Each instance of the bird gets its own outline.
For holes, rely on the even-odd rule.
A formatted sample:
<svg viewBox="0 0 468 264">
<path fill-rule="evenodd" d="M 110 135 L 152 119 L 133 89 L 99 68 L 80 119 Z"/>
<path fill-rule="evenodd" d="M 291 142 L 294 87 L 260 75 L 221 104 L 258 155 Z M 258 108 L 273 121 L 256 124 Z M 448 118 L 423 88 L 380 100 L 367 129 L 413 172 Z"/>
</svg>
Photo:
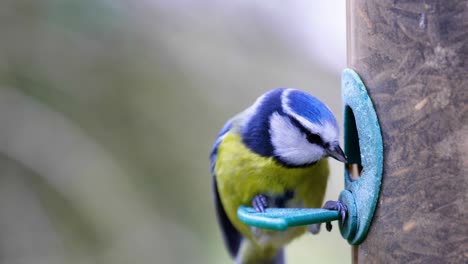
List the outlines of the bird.
<svg viewBox="0 0 468 264">
<path fill-rule="evenodd" d="M 285 231 L 274 231 L 249 226 L 241 222 L 237 216 L 237 210 L 241 205 L 253 207 L 260 214 L 267 208 L 316 208 L 322 206 L 329 173 L 328 156 L 346 164 L 346 157 L 339 144 L 339 127 L 335 117 L 329 108 L 317 98 L 300 90 L 289 88 L 276 88 L 265 93 L 256 99 L 251 106 L 228 120 L 217 136 L 210 155 L 210 164 L 215 212 L 225 245 L 230 255 L 237 264 L 265 263 L 278 264 L 285 263 L 284 247 L 294 239 L 309 231 L 317 232 L 317 226 L 311 227 L 305 226 L 290 228 Z M 339 211 L 344 222 L 348 208 L 338 201 L 328 201 L 323 208 Z M 327 222 L 327 230 L 331 231 L 331 224 Z"/>
</svg>

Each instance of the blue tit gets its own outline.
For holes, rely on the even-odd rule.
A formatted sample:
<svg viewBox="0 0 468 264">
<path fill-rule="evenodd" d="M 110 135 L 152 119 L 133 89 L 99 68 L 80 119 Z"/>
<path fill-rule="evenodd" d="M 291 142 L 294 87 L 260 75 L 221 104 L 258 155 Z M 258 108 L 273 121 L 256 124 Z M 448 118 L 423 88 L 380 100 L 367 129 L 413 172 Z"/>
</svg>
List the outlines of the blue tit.
<svg viewBox="0 0 468 264">
<path fill-rule="evenodd" d="M 214 198 L 218 221 L 228 251 L 237 263 L 284 263 L 284 254 L 283 247 L 292 240 L 306 232 L 307 226 L 290 228 L 285 231 L 276 231 L 250 227 L 241 222 L 236 215 L 240 205 L 253 206 L 259 213 L 268 207 L 293 208 L 316 208 L 322 206 L 329 173 L 328 157 L 332 157 L 342 162 L 346 162 L 346 157 L 339 145 L 339 130 L 337 122 L 329 108 L 315 97 L 301 91 L 293 89 L 278 88 L 264 94 L 256 100 L 254 104 L 228 121 L 218 135 L 210 156 Z M 328 209 L 339 210 L 344 217 L 345 209 L 341 203 L 331 201 L 326 204 Z"/>
</svg>

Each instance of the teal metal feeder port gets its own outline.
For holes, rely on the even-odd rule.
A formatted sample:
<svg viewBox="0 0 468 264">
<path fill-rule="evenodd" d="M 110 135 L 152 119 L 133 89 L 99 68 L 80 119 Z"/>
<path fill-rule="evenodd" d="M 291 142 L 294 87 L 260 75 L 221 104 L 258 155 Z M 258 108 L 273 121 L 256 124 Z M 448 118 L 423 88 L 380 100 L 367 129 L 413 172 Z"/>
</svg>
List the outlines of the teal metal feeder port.
<svg viewBox="0 0 468 264">
<path fill-rule="evenodd" d="M 359 168 L 361 172 L 358 178 L 352 176 L 348 169 L 349 167 L 345 169 L 345 189 L 341 192 L 339 200 L 348 207 L 348 218 L 340 229 L 342 235 L 351 244 L 356 245 L 361 243 L 365 239 L 372 220 L 379 196 L 383 169 L 383 144 L 380 127 L 374 107 L 363 82 L 354 70 L 345 69 L 342 74 L 342 97 L 344 105 L 344 120 L 345 150 L 348 160 L 348 165 L 353 164 Z"/>
<path fill-rule="evenodd" d="M 358 75 L 352 69 L 345 69 L 342 74 L 342 97 L 344 105 L 344 128 L 345 150 L 348 160 L 345 170 L 345 189 L 340 194 L 339 199 L 348 209 L 346 221 L 339 225 L 342 236 L 351 244 L 355 245 L 359 244 L 365 239 L 372 220 L 379 196 L 383 167 L 383 145 L 380 127 L 375 110 L 365 87 Z M 282 231 L 290 227 L 334 221 L 341 221 L 338 211 L 315 208 L 267 208 L 265 212 L 261 213 L 256 212 L 253 208 L 241 206 L 238 210 L 237 214 L 240 220 L 248 225 L 266 229 Z M 361 174 L 353 176 L 348 168 L 355 167 Z"/>
</svg>

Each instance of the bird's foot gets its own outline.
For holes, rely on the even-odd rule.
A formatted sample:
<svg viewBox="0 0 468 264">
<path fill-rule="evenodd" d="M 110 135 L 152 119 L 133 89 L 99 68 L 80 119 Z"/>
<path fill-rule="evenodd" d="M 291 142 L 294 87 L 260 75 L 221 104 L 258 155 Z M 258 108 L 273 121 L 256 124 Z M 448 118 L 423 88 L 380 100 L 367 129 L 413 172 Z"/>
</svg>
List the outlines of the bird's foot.
<svg viewBox="0 0 468 264">
<path fill-rule="evenodd" d="M 323 207 L 325 209 L 338 211 L 339 212 L 341 216 L 341 221 L 343 225 L 345 221 L 348 209 L 347 209 L 346 205 L 345 205 L 339 201 L 327 201 Z M 327 222 L 326 224 L 326 228 L 329 233 L 332 229 L 332 225 L 331 222 Z"/>
<path fill-rule="evenodd" d="M 318 234 L 320 231 L 321 224 L 319 223 L 317 224 L 312 224 L 308 226 L 308 231 L 314 235 Z"/>
<path fill-rule="evenodd" d="M 268 206 L 268 201 L 266 196 L 261 194 L 257 195 L 252 199 L 252 206 L 255 208 L 256 212 L 265 212 L 265 210 Z"/>
</svg>

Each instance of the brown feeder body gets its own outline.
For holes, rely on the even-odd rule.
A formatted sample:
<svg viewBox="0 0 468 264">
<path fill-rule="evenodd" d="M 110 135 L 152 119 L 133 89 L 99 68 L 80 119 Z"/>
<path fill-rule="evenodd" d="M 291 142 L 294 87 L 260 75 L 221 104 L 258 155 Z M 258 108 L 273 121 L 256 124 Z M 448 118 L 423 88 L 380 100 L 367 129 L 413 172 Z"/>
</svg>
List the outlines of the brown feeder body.
<svg viewBox="0 0 468 264">
<path fill-rule="evenodd" d="M 358 263 L 468 263 L 468 111 L 468 0 L 452 1 L 427 1 L 349 0 L 348 5 L 348 66 L 361 76 L 373 102 L 381 125 L 384 147 L 384 172 L 381 192 L 375 216 L 366 240 L 359 247 L 356 255 Z"/>
</svg>

